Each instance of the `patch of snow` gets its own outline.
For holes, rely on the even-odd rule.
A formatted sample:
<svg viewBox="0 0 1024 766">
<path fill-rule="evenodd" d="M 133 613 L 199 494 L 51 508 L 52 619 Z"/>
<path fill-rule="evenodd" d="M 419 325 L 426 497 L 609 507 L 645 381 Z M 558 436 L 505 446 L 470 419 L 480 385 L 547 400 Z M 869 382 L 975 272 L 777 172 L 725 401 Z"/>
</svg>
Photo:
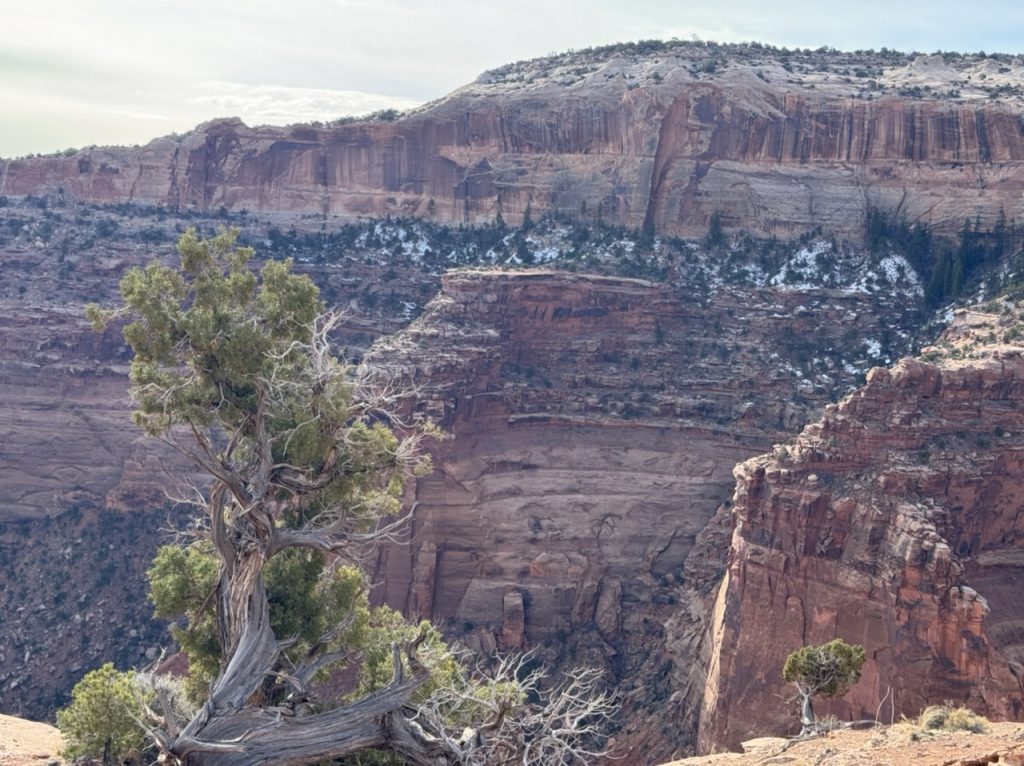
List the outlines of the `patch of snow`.
<svg viewBox="0 0 1024 766">
<path fill-rule="evenodd" d="M 819 257 L 833 251 L 830 241 L 818 240 L 803 248 L 793 255 L 768 282 L 769 285 L 785 290 L 802 290 L 813 289 L 822 285 L 822 277 Z"/>
</svg>

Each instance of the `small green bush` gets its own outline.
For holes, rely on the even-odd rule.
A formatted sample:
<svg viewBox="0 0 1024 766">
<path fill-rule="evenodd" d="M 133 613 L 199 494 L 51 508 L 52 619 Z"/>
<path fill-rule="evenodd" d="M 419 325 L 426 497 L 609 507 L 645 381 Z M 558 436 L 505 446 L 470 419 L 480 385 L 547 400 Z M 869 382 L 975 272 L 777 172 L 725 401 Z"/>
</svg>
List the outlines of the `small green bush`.
<svg viewBox="0 0 1024 766">
<path fill-rule="evenodd" d="M 808 691 L 812 695 L 818 695 L 827 697 L 842 696 L 859 680 L 865 659 L 864 646 L 847 644 L 839 638 L 818 646 L 806 646 L 791 653 L 786 659 L 783 670 L 784 680 Z"/>
<path fill-rule="evenodd" d="M 73 689 L 71 705 L 57 713 L 57 723 L 65 743 L 62 755 L 69 760 L 81 756 L 99 758 L 118 763 L 136 758 L 146 745 L 146 736 L 140 724 L 144 714 L 143 705 L 147 695 L 139 684 L 135 673 L 116 670 L 111 662 L 85 675 Z"/>
</svg>

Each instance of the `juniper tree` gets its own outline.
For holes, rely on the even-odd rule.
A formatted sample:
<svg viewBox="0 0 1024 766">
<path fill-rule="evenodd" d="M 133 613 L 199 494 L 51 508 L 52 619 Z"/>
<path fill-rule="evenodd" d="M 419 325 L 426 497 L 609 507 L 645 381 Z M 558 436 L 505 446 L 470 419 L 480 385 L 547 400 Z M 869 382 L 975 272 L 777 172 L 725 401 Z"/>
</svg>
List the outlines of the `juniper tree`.
<svg viewBox="0 0 1024 766">
<path fill-rule="evenodd" d="M 134 673 L 117 671 L 110 662 L 85 675 L 74 688 L 71 703 L 57 714 L 57 720 L 64 742 L 63 755 L 69 759 L 81 756 L 101 758 L 105 764 L 114 761 L 120 763 L 142 750 L 145 744 L 145 733 L 136 723 L 143 714 L 144 692 L 138 684 Z"/>
<path fill-rule="evenodd" d="M 787 657 L 783 669 L 784 680 L 796 687 L 801 703 L 802 734 L 811 733 L 816 722 L 811 700 L 815 696 L 831 697 L 844 695 L 859 680 L 865 657 L 864 646 L 847 644 L 839 638 L 818 646 L 806 646 L 793 652 Z"/>
<path fill-rule="evenodd" d="M 115 318 L 127 321 L 122 334 L 134 353 L 130 373 L 135 425 L 186 455 L 211 481 L 200 493 L 204 535 L 186 551 L 163 552 L 150 574 L 154 600 L 164 613 L 185 613 L 189 621 L 179 636 L 207 693 L 197 713 L 187 722 L 149 710 L 150 733 L 167 760 L 188 766 L 305 765 L 380 747 L 423 766 L 510 763 L 541 746 L 557 754 L 536 762 L 584 762 L 592 755 L 584 739 L 613 707 L 597 690 L 594 674 L 583 673 L 561 686 L 542 709 L 524 703 L 540 679 L 515 662 L 501 664 L 497 680 L 477 685 L 462 672 L 433 630 L 424 625 L 413 635 L 382 611 L 375 626 L 399 641 L 354 658 L 352 631 L 369 624 L 365 596 L 351 587 L 355 551 L 395 531 L 404 480 L 429 466 L 418 446 L 425 427 L 396 421 L 386 405 L 388 390 L 355 375 L 332 351 L 328 338 L 339 316 L 326 311 L 311 279 L 291 273 L 289 262 L 268 262 L 256 272 L 251 248 L 237 247 L 233 231 L 205 241 L 189 230 L 179 241 L 180 269 L 155 263 L 129 272 L 119 285 L 124 305 L 116 310 L 90 307 L 87 314 L 98 328 Z M 351 693 L 328 700 L 318 696 L 315 681 L 330 669 L 360 659 L 364 677 Z M 311 600 L 309 609 L 274 609 L 273 595 Z M 430 667 L 455 670 L 431 676 Z"/>
</svg>

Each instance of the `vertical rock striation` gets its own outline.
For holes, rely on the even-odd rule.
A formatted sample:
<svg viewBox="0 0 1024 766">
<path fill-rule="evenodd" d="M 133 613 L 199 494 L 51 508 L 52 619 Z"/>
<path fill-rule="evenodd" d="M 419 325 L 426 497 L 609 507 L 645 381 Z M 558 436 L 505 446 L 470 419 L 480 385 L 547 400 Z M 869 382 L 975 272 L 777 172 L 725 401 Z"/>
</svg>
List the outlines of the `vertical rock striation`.
<svg viewBox="0 0 1024 766">
<path fill-rule="evenodd" d="M 862 679 L 846 697 L 828 706 L 839 718 L 914 715 L 928 704 L 952 698 L 996 718 L 1020 718 L 1024 628 L 1019 606 L 1019 584 L 1024 574 L 1024 420 L 1024 348 L 1014 342 L 1016 314 L 959 313 L 942 346 L 924 354 L 933 362 L 905 359 L 891 369 L 872 369 L 866 385 L 837 406 L 831 406 L 791 444 L 737 466 L 729 566 L 719 589 L 710 643 L 713 649 L 700 729 L 703 749 L 731 746 L 750 736 L 790 728 L 797 722 L 794 705 L 786 704 L 780 669 L 787 654 L 797 647 L 838 637 L 865 645 L 868 657 Z"/>
<path fill-rule="evenodd" d="M 0 195 L 66 193 L 90 202 L 154 204 L 181 211 L 250 210 L 312 225 L 310 218 L 410 215 L 457 223 L 519 222 L 527 209 L 601 218 L 631 227 L 651 226 L 666 234 L 703 235 L 716 210 L 725 226 L 771 236 L 790 236 L 818 226 L 843 234 L 858 234 L 871 206 L 952 233 L 968 218 L 994 221 L 1001 211 L 1010 219 L 1024 216 L 1024 136 L 1019 113 L 1024 69 L 1016 59 L 994 68 L 989 60 L 966 57 L 951 65 L 941 59 L 802 52 L 795 58 L 741 46 L 721 50 L 681 44 L 647 55 L 608 49 L 509 65 L 393 122 L 342 122 L 335 125 L 249 128 L 236 119 L 214 120 L 183 136 L 164 137 L 136 149 L 96 148 L 56 156 L 0 161 Z"/>
</svg>

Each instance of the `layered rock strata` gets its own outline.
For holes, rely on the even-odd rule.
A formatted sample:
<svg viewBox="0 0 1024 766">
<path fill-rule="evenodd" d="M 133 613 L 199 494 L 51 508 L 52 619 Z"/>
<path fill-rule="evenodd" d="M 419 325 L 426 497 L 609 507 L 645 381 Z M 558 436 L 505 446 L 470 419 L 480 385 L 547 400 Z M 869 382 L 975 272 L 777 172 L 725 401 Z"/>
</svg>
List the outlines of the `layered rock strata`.
<svg viewBox="0 0 1024 766">
<path fill-rule="evenodd" d="M 40 242 L 38 246 L 0 246 L 0 266 L 13 277 L 0 287 L 0 523 L 54 516 L 74 502 L 87 502 L 98 507 L 137 510 L 162 505 L 169 496 L 186 497 L 192 467 L 144 435 L 131 424 L 128 386 L 130 351 L 121 338 L 119 326 L 97 334 L 85 319 L 85 304 L 91 301 L 113 306 L 120 277 L 132 266 L 139 266 L 154 258 L 170 261 L 175 257 L 171 244 L 103 243 L 82 247 L 66 258 Z M 379 264 L 301 266 L 318 282 L 327 301 L 348 312 L 336 342 L 351 355 L 358 355 L 380 335 L 403 327 L 409 320 L 402 316 L 403 307 L 435 289 L 438 280 L 410 267 L 385 268 Z M 368 301 L 378 305 L 373 312 L 365 307 Z"/>
<path fill-rule="evenodd" d="M 416 407 L 436 419 L 453 438 L 433 446 L 436 471 L 416 484 L 410 542 L 383 549 L 378 562 L 379 597 L 415 617 L 429 618 L 478 649 L 533 647 L 564 667 L 574 661 L 602 664 L 625 694 L 629 711 L 620 740 L 637 763 L 672 754 L 693 739 L 665 710 L 686 708 L 695 723 L 699 691 L 673 698 L 674 663 L 689 670 L 697 654 L 668 648 L 665 624 L 679 609 L 680 583 L 703 566 L 686 558 L 702 559 L 706 578 L 718 578 L 726 545 L 715 549 L 707 524 L 733 491 L 732 467 L 805 423 L 828 402 L 829 391 L 799 374 L 799 366 L 842 345 L 849 332 L 870 338 L 886 323 L 872 297 L 831 291 L 724 290 L 699 297 L 640 280 L 576 276 L 550 272 L 491 273 L 462 271 L 445 275 L 441 293 L 405 332 L 380 340 L 364 362 L 419 387 Z M 837 364 L 835 385 L 851 386 L 857 370 Z"/>
<path fill-rule="evenodd" d="M 729 563 L 715 602 L 709 653 L 710 670 L 701 719 L 700 744 L 705 749 L 733 746 L 754 735 L 791 729 L 797 721 L 795 704 L 789 704 L 779 671 L 787 654 L 799 646 L 839 638 L 865 645 L 868 657 L 861 680 L 846 697 L 827 706 L 838 717 L 898 719 L 944 699 L 956 700 L 992 717 L 1018 719 L 1024 714 L 1020 683 L 1024 673 L 1024 629 L 1019 598 L 1024 569 L 1024 521 L 1020 510 L 1024 485 L 1024 349 L 1018 342 L 1022 327 L 1015 307 L 1005 304 L 1000 315 L 961 311 L 941 345 L 927 350 L 922 359 L 905 359 L 891 369 L 876 368 L 869 373 L 866 385 L 805 429 L 792 443 L 737 466 Z"/>
<path fill-rule="evenodd" d="M 768 51 L 745 46 L 720 47 L 680 44 L 651 53 L 610 49 L 526 62 L 486 73 L 473 83 L 396 121 L 252 129 L 233 119 L 206 123 L 187 135 L 159 138 L 138 149 L 98 148 L 51 157 L 0 161 L 0 195 L 65 193 L 91 202 L 131 202 L 185 211 L 247 210 L 288 217 L 307 227 L 334 217 L 411 215 L 458 223 L 519 222 L 527 212 L 555 211 L 683 235 L 704 234 L 715 211 L 725 226 L 778 237 L 818 227 L 859 236 L 868 208 L 877 207 L 906 220 L 957 232 L 966 218 L 1022 217 L 1024 138 L 1019 119 L 1024 67 L 1018 59 L 916 57 Z"/>
</svg>

